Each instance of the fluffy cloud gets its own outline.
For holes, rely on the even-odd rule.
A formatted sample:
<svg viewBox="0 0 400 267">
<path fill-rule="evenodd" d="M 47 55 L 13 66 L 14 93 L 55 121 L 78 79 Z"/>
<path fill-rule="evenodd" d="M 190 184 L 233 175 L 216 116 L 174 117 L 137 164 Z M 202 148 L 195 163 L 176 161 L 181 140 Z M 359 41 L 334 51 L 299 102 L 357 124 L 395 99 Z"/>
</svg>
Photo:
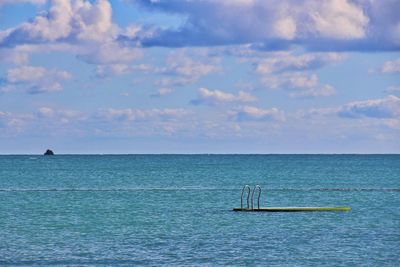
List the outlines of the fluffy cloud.
<svg viewBox="0 0 400 267">
<path fill-rule="evenodd" d="M 174 92 L 174 90 L 170 88 L 160 88 L 158 91 L 150 95 L 152 97 L 160 97 L 170 94 Z"/>
<path fill-rule="evenodd" d="M 83 55 L 77 56 L 81 59 L 90 64 L 96 64 L 101 65 L 112 64 L 127 63 L 133 61 L 142 57 L 144 55 L 140 49 L 129 47 L 123 46 L 115 42 L 105 42 L 90 48 L 90 51 L 84 51 Z"/>
<path fill-rule="evenodd" d="M 218 64 L 218 60 L 211 60 L 210 58 L 208 62 L 204 62 L 203 63 L 204 59 L 200 60 L 201 59 L 196 60 L 192 57 L 186 54 L 185 50 L 178 50 L 170 53 L 166 58 L 165 67 L 161 68 L 158 68 L 156 72 L 167 75 L 172 76 L 178 77 L 178 83 L 180 80 L 183 84 L 192 83 L 199 79 L 200 77 L 205 76 L 211 73 L 218 72 L 221 70 Z"/>
<path fill-rule="evenodd" d="M 388 61 L 386 61 L 383 65 L 381 69 L 381 72 L 384 73 L 400 73 L 400 59 L 396 59 L 398 60 Z"/>
<path fill-rule="evenodd" d="M 395 96 L 391 95 L 386 98 L 352 102 L 339 108 L 337 112 L 338 116 L 348 118 L 361 118 L 365 117 L 382 119 L 393 118 L 400 119 L 400 97 Z"/>
<path fill-rule="evenodd" d="M 32 94 L 50 92 L 59 91 L 63 89 L 63 88 L 60 82 L 71 79 L 72 75 L 68 72 L 55 69 L 48 69 L 41 67 L 27 66 L 23 66 L 17 68 L 9 69 L 6 74 L 5 81 L 10 85 L 15 85 L 22 84 L 28 86 L 28 92 Z"/>
<path fill-rule="evenodd" d="M 267 88 L 272 89 L 284 89 L 289 90 L 289 97 L 313 97 L 330 96 L 335 94 L 335 88 L 328 84 L 321 84 L 318 80 L 317 74 L 308 75 L 300 72 L 289 72 L 287 73 L 279 74 L 263 76 L 261 79 L 262 84 Z"/>
<path fill-rule="evenodd" d="M 253 96 L 245 92 L 241 91 L 240 91 L 238 95 L 236 95 L 224 92 L 217 90 L 210 90 L 206 88 L 200 88 L 198 92 L 198 97 L 190 102 L 193 104 L 198 105 L 202 104 L 209 105 L 217 105 L 222 103 L 243 102 L 251 102 L 256 100 L 257 99 Z"/>
<path fill-rule="evenodd" d="M 101 41 L 113 39 L 117 33 L 117 28 L 112 22 L 112 12 L 110 3 L 106 0 L 98 0 L 93 4 L 88 1 L 78 0 L 53 0 L 50 8 L 47 14 L 37 16 L 32 22 L 26 22 L 15 28 L 4 31 L 0 34 L 0 46 L 13 46 L 26 43 L 42 43 L 60 41 L 71 41 L 75 40 L 84 41 Z"/>
<path fill-rule="evenodd" d="M 361 6 L 355 4 L 350 1 L 344 0 L 331 0 L 327 1 L 305 1 L 306 5 L 305 11 L 303 15 L 311 19 L 311 23 L 307 24 L 310 26 L 310 32 L 323 38 L 340 39 L 346 40 L 357 39 L 365 37 L 369 20 Z"/>
<path fill-rule="evenodd" d="M 221 71 L 220 62 L 219 58 L 206 56 L 200 53 L 188 54 L 185 49 L 181 50 L 179 49 L 169 53 L 166 58 L 163 67 L 157 67 L 150 65 L 142 64 L 131 67 L 134 70 L 141 71 L 147 73 L 155 73 L 164 75 L 169 77 L 157 81 L 156 85 L 164 87 L 181 86 L 193 83 L 202 77 L 213 73 L 217 73 Z"/>
<path fill-rule="evenodd" d="M 39 108 L 36 114 L 38 119 L 42 119 L 49 120 L 54 124 L 64 124 L 76 121 L 84 120 L 88 119 L 87 118 L 84 113 L 79 111 L 73 110 L 61 110 L 48 107 L 42 107 L 40 108 Z"/>
<path fill-rule="evenodd" d="M 200 45 L 205 41 L 217 43 L 234 43 L 259 42 L 277 39 L 290 40 L 313 37 L 319 37 L 343 40 L 364 38 L 368 22 L 368 18 L 360 7 L 346 0 L 324 1 L 294 1 L 290 0 L 282 1 L 264 1 L 260 0 L 248 1 L 232 1 L 228 0 L 218 1 L 181 1 L 177 0 L 169 1 L 160 1 L 142 0 L 137 2 L 148 7 L 189 16 L 186 23 L 179 31 L 168 30 L 159 33 L 159 38 L 173 45 L 178 45 L 183 42 L 190 42 Z M 156 45 L 158 39 L 152 40 Z"/>
<path fill-rule="evenodd" d="M 31 22 L 27 22 L 15 27 L 0 32 L 0 47 L 5 51 L 0 53 L 8 54 L 4 60 L 15 63 L 23 64 L 27 63 L 29 53 L 48 51 L 59 51 L 66 52 L 77 55 L 77 57 L 87 63 L 96 65 L 95 73 L 97 77 L 103 77 L 122 74 L 133 71 L 127 64 L 142 57 L 143 53 L 140 49 L 118 43 L 116 39 L 119 29 L 112 21 L 112 7 L 108 0 L 98 0 L 94 2 L 81 0 L 52 0 L 48 12 L 44 13 L 35 17 Z M 132 26 L 123 32 L 129 33 L 133 32 Z M 4 49 L 4 47 L 12 47 L 15 49 Z"/>
<path fill-rule="evenodd" d="M 46 106 L 44 106 L 31 113 L 16 113 L 0 111 L 0 136 L 6 136 L 15 137 L 14 133 L 29 134 L 27 135 L 37 134 L 41 136 L 56 135 L 82 136 L 87 135 L 91 136 L 102 135 L 145 135 L 149 134 L 154 135 L 165 134 L 169 135 L 177 129 L 185 127 L 185 124 L 181 122 L 190 112 L 183 109 L 117 109 L 113 108 L 105 109 L 89 112 L 67 109 L 62 109 Z M 48 131 L 43 131 L 43 129 L 52 129 Z"/>
<path fill-rule="evenodd" d="M 281 121 L 285 119 L 285 117 L 284 112 L 276 108 L 266 109 L 262 109 L 250 106 L 246 106 L 233 112 L 233 117 L 238 121 L 271 121 L 269 120 L 276 121 Z"/>
<path fill-rule="evenodd" d="M 130 0 L 147 8 L 181 15 L 186 18 L 186 22 L 180 27 L 176 29 L 160 29 L 146 35 L 139 41 L 146 46 L 183 46 L 194 45 L 199 46 L 214 45 L 243 44 L 247 43 L 260 44 L 260 48 L 271 50 L 278 49 L 285 49 L 291 45 L 302 45 L 310 49 L 339 50 L 380 50 L 400 49 L 400 15 L 394 11 L 400 9 L 399 1 L 339 0 L 323 0 L 319 1 L 309 0 L 280 0 L 266 1 L 262 0 L 242 1 L 223 0 L 219 1 L 206 0 L 202 1 L 188 1 L 172 0 L 168 1 L 136 0 Z M 138 42 L 138 38 L 132 38 L 125 36 L 125 38 Z"/>
<path fill-rule="evenodd" d="M 0 112 L 0 136 L 5 137 L 14 138 L 18 135 L 25 136 L 41 136 L 46 139 L 49 136 L 67 136 L 71 137 L 72 135 L 79 136 L 84 132 L 87 132 L 90 127 L 89 115 L 83 112 L 69 109 L 62 109 L 43 106 L 32 112 L 27 113 L 9 112 Z"/>
<path fill-rule="evenodd" d="M 2 131 L 0 131 L 0 136 L 3 136 L 8 134 L 9 132 L 14 138 L 14 134 L 20 132 L 24 130 L 26 126 L 34 120 L 34 116 L 30 114 L 15 114 L 8 112 L 0 111 L 0 129 L 2 129 Z"/>
<path fill-rule="evenodd" d="M 279 53 L 273 53 L 269 55 L 265 58 L 258 60 L 254 63 L 255 71 L 262 75 L 287 71 L 299 71 L 316 69 L 339 61 L 344 59 L 343 55 L 335 53 L 310 53 L 299 55 L 293 55 L 287 52 L 281 52 Z"/>
<path fill-rule="evenodd" d="M 332 85 L 319 83 L 317 74 L 313 73 L 309 74 L 309 70 L 315 70 L 342 60 L 347 56 L 336 53 L 306 53 L 298 55 L 293 54 L 293 52 L 272 52 L 268 53 L 264 53 L 264 55 L 255 57 L 251 56 L 252 53 L 245 53 L 241 60 L 253 62 L 254 72 L 260 76 L 261 85 L 268 89 L 284 89 L 289 91 L 289 97 L 315 97 L 330 96 L 335 94 L 335 89 Z M 256 54 L 260 54 L 258 51 Z"/>
<path fill-rule="evenodd" d="M 124 29 L 119 29 L 112 21 L 111 3 L 107 0 L 88 1 L 80 0 L 53 0 L 48 12 L 37 16 L 30 22 L 0 32 L 0 46 L 15 46 L 19 44 L 32 44 L 54 42 L 85 42 L 117 40 L 135 47 L 139 45 L 148 46 L 173 46 L 177 47 L 196 46 L 252 44 L 252 48 L 271 50 L 285 50 L 292 46 L 301 46 L 311 50 L 398 50 L 400 46 L 400 17 L 399 12 L 400 2 L 395 0 L 383 1 L 359 0 L 278 0 L 266 1 L 262 0 L 242 1 L 223 0 L 219 1 L 207 0 L 200 1 L 162 0 L 126 0 L 151 10 L 166 12 L 182 18 L 183 24 L 174 28 L 157 27 L 156 25 L 131 25 Z M 15 0 L 19 2 L 44 3 L 44 0 Z M 10 0 L 3 0 L 3 3 L 10 3 Z"/>
<path fill-rule="evenodd" d="M 102 78 L 116 75 L 120 75 L 129 73 L 135 70 L 135 69 L 130 63 L 143 57 L 143 53 L 141 49 L 136 48 L 122 45 L 112 40 L 113 41 L 103 42 L 99 43 L 80 52 L 77 57 L 87 63 L 96 65 L 95 73 L 98 78 Z"/>
<path fill-rule="evenodd" d="M 400 119 L 400 97 L 391 95 L 387 96 L 388 97 L 377 99 L 372 99 L 360 101 L 354 101 L 338 107 L 327 108 L 313 109 L 302 115 L 309 116 L 324 116 L 322 117 L 336 116 L 341 118 L 358 119 L 368 118 L 373 119 L 380 119 L 387 120 L 393 119 L 397 121 Z"/>
<path fill-rule="evenodd" d="M 182 109 L 150 109 L 146 110 L 136 109 L 115 109 L 112 108 L 100 111 L 95 115 L 97 119 L 114 122 L 128 122 L 139 121 L 160 120 L 174 120 L 188 114 L 188 112 Z"/>
<path fill-rule="evenodd" d="M 107 76 L 121 75 L 129 73 L 131 71 L 131 67 L 129 65 L 123 64 L 113 64 L 109 65 L 97 65 L 96 68 L 95 72 L 97 77 L 102 78 L 109 77 Z"/>
<path fill-rule="evenodd" d="M 0 63 L 2 62 L 10 64 L 19 65 L 24 65 L 28 63 L 29 59 L 28 53 L 19 51 L 12 49 L 1 49 L 0 52 Z"/>
</svg>

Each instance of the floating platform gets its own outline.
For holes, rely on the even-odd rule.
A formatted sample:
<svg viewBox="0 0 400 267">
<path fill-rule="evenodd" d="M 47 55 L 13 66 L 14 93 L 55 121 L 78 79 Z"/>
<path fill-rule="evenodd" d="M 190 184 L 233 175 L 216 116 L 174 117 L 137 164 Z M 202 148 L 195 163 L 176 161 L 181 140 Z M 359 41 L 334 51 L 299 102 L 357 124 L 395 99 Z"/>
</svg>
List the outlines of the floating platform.
<svg viewBox="0 0 400 267">
<path fill-rule="evenodd" d="M 252 209 L 248 208 L 234 208 L 233 211 L 248 212 L 317 212 L 338 211 L 347 211 L 351 210 L 351 207 L 259 207 L 261 208 L 256 208 Z"/>
<path fill-rule="evenodd" d="M 233 211 L 244 212 L 319 212 L 342 211 L 348 211 L 352 209 L 348 206 L 326 207 L 295 207 L 297 206 L 291 207 L 260 207 L 260 203 L 261 187 L 257 184 L 252 191 L 249 185 L 245 185 L 242 190 L 241 197 L 241 203 L 240 208 L 234 208 Z M 245 208 L 243 201 L 243 197 L 246 190 L 247 192 L 247 205 Z M 258 191 L 257 206 L 254 205 L 254 195 L 255 191 Z M 251 203 L 250 200 L 250 195 L 251 197 Z"/>
</svg>

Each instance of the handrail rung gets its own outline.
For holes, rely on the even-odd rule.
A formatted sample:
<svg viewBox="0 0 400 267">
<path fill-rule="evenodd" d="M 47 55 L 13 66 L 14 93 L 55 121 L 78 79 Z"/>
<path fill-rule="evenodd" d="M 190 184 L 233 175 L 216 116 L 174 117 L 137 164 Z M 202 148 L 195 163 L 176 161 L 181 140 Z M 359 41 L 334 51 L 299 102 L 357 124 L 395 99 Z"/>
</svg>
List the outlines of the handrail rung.
<svg viewBox="0 0 400 267">
<path fill-rule="evenodd" d="M 254 210 L 254 192 L 258 189 L 257 205 L 257 208 L 260 209 L 260 201 L 261 191 L 262 191 L 260 186 L 259 185 L 255 185 L 257 186 L 254 186 L 252 193 L 251 205 L 251 209 Z"/>
<path fill-rule="evenodd" d="M 247 192 L 248 190 L 247 195 L 247 209 L 251 208 L 250 207 L 249 199 L 250 197 L 251 189 L 249 185 L 245 185 L 242 190 L 241 197 L 241 209 L 243 209 L 243 196 L 246 189 L 248 189 Z"/>
</svg>

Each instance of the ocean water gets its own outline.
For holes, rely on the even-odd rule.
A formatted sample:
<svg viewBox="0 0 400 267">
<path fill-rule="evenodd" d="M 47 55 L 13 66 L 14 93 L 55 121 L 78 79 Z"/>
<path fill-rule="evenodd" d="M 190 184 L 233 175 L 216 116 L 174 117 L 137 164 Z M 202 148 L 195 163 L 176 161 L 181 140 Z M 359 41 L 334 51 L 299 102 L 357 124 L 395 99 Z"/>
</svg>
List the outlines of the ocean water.
<svg viewBox="0 0 400 267">
<path fill-rule="evenodd" d="M 400 155 L 58 155 L 50 157 L 28 155 L 24 156 L 0 156 L 0 265 L 41 266 L 55 265 L 70 266 L 214 266 L 218 265 L 245 266 L 400 266 Z M 240 206 L 241 188 L 246 184 L 253 185 L 258 184 L 262 187 L 261 206 L 351 206 L 352 210 L 348 212 L 252 213 L 233 212 L 232 208 Z"/>
</svg>

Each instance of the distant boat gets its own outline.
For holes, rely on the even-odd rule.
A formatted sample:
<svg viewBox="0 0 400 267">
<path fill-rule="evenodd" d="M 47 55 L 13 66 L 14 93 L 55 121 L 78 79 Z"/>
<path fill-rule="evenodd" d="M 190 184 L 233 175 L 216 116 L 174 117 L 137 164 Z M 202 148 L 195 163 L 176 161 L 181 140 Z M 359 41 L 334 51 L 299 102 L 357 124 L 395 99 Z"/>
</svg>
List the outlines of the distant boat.
<svg viewBox="0 0 400 267">
<path fill-rule="evenodd" d="M 54 152 L 51 150 L 49 149 L 48 148 L 44 154 L 45 155 L 54 155 Z"/>
</svg>

